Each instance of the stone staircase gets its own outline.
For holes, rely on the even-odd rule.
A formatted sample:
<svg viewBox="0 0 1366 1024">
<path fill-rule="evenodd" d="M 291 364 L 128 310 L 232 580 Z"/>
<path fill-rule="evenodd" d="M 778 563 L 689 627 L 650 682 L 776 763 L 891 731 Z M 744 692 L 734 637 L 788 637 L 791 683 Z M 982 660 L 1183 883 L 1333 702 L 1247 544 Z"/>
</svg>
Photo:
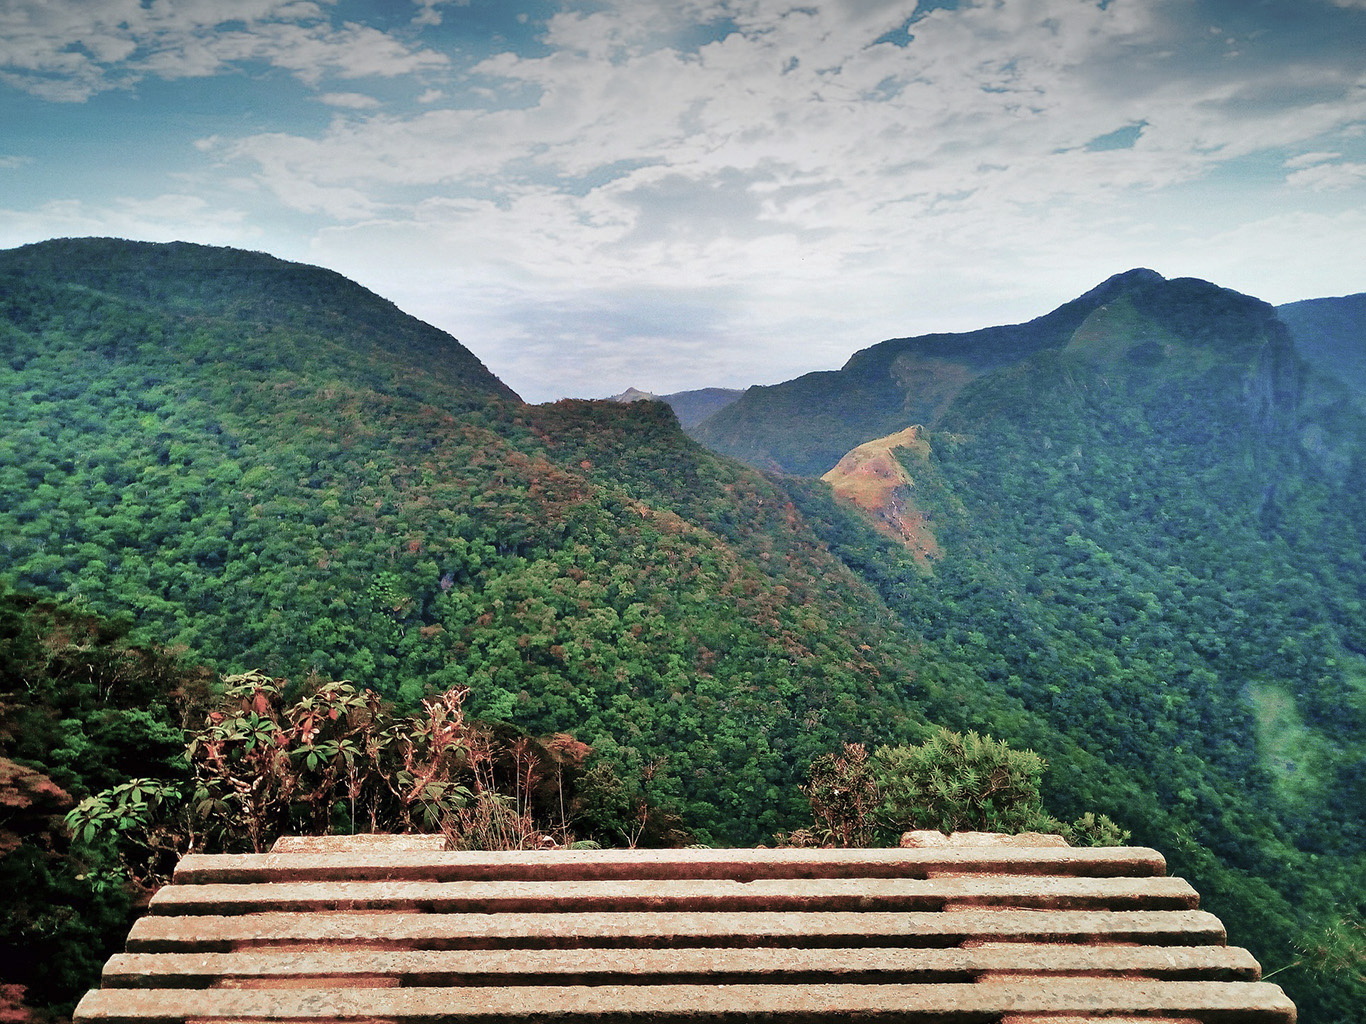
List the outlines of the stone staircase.
<svg viewBox="0 0 1366 1024">
<path fill-rule="evenodd" d="M 187 856 L 129 935 L 126 952 L 108 960 L 100 989 L 89 992 L 75 1011 L 76 1024 L 150 1024 L 266 1021 L 295 1022 L 765 1021 L 842 1022 L 869 1020 L 947 1024 L 1079 1024 L 1092 1021 L 1196 1024 L 1291 1024 L 1296 1009 L 1277 986 L 1259 982 L 1260 967 L 1246 951 L 1226 946 L 1224 930 L 1185 881 L 1166 877 L 1163 857 L 1148 849 L 992 845 L 882 850 L 745 850 L 446 852 L 439 837 L 337 837 L 281 840 L 268 855 Z"/>
</svg>

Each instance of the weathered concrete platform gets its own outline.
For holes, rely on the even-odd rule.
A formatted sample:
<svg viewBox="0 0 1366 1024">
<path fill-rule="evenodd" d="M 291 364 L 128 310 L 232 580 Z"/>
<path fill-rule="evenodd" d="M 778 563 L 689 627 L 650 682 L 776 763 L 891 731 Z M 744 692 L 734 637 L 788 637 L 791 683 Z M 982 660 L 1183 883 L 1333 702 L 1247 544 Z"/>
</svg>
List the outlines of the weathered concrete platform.
<svg viewBox="0 0 1366 1024">
<path fill-rule="evenodd" d="M 76 1008 L 78 1024 L 163 1024 L 266 1021 L 440 1022 L 817 1021 L 885 1020 L 972 1024 L 1156 1024 L 1292 1024 L 1296 1010 L 1278 987 L 1260 982 L 1260 967 L 1246 951 L 1227 946 L 1223 928 L 1183 880 L 1166 877 L 1164 860 L 1154 850 L 951 846 L 900 850 L 569 851 L 479 854 L 447 852 L 429 837 L 283 840 L 265 856 L 188 856 L 130 935 L 126 952 L 110 958 L 101 985 Z"/>
</svg>

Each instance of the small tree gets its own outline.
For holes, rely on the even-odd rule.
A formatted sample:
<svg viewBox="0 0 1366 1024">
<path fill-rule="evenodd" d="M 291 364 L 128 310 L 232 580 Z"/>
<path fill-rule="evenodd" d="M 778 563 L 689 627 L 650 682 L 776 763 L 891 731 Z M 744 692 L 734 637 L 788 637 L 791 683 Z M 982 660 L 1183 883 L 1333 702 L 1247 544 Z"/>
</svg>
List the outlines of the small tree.
<svg viewBox="0 0 1366 1024">
<path fill-rule="evenodd" d="M 195 822 L 185 808 L 184 785 L 150 778 L 135 778 L 85 799 L 67 813 L 65 823 L 75 839 L 88 847 L 99 837 L 107 838 L 123 875 L 140 890 L 150 892 L 168 882 L 177 860 L 196 846 Z"/>
<path fill-rule="evenodd" d="M 1045 759 L 1031 750 L 1014 750 L 1005 743 L 971 731 L 964 735 L 943 728 L 919 746 L 880 747 L 875 753 L 875 763 L 881 786 L 880 817 L 887 827 L 899 833 L 908 829 L 937 829 L 944 832 L 968 830 L 1010 833 L 1029 831 L 1059 832 L 1062 825 L 1044 811 L 1038 785 L 1047 766 Z"/>
<path fill-rule="evenodd" d="M 1087 812 L 1070 824 L 1057 820 L 1043 808 L 1039 787 L 1048 762 L 1034 751 L 1013 749 L 1006 743 L 970 731 L 965 735 L 942 729 L 919 746 L 880 747 L 874 754 L 874 771 L 882 798 L 878 810 L 879 824 L 895 837 L 908 829 L 937 829 L 944 832 L 967 830 L 1016 834 L 1030 831 L 1062 835 L 1070 844 L 1082 846 L 1112 846 L 1124 844 L 1130 835 L 1106 815 Z"/>
<path fill-rule="evenodd" d="M 869 846 L 879 839 L 895 840 L 908 829 L 936 829 L 945 833 L 968 830 L 1016 834 L 1029 831 L 1060 834 L 1072 845 L 1111 846 L 1124 844 L 1130 834 L 1105 815 L 1087 812 L 1070 825 L 1051 816 L 1043 807 L 1039 785 L 1047 762 L 1032 750 L 1014 750 L 1006 743 L 970 731 L 965 735 L 942 729 L 918 746 L 879 747 L 870 759 L 862 744 L 845 743 L 840 754 L 825 754 L 813 761 L 802 793 L 808 798 L 815 825 L 774 836 L 779 846 Z"/>
<path fill-rule="evenodd" d="M 808 798 L 816 823 L 816 835 L 819 840 L 843 847 L 871 845 L 875 830 L 873 813 L 878 804 L 879 790 L 866 749 L 862 744 L 845 743 L 840 754 L 824 754 L 813 761 L 808 774 L 808 783 L 800 789 Z"/>
<path fill-rule="evenodd" d="M 66 816 L 67 826 L 81 845 L 110 844 L 124 871 L 148 890 L 165 883 L 178 855 L 197 850 L 265 850 L 281 834 L 324 834 L 331 831 L 445 832 L 459 848 L 500 849 L 572 844 L 567 816 L 589 747 L 562 733 L 538 740 L 505 725 L 492 726 L 465 716 L 466 687 L 457 687 L 423 700 L 416 714 L 399 716 L 373 692 L 344 681 L 309 679 L 301 696 L 291 703 L 284 698 L 284 681 L 258 672 L 225 677 L 222 701 L 188 739 L 186 761 L 192 777 L 184 780 L 136 779 L 88 798 Z"/>
</svg>

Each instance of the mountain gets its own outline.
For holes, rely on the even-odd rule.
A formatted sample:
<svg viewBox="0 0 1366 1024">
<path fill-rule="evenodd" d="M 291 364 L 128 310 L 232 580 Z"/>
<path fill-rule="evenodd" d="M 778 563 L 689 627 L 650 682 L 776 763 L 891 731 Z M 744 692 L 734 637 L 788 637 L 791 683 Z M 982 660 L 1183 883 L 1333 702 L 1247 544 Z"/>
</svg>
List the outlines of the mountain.
<svg viewBox="0 0 1366 1024">
<path fill-rule="evenodd" d="M 374 357 L 388 356 L 424 365 L 425 371 L 476 403 L 482 396 L 517 400 L 517 396 L 466 349 L 447 334 L 400 311 L 396 306 L 330 270 L 280 260 L 264 254 L 178 242 L 161 245 L 131 245 L 121 240 L 76 238 L 57 240 L 0 252 L 0 270 L 10 322 L 16 327 L 40 326 L 47 299 L 56 307 L 68 305 L 84 290 L 92 311 L 105 298 L 187 322 L 202 319 L 250 324 L 258 331 L 291 329 L 324 336 L 337 326 L 345 329 L 349 348 L 375 348 Z M 105 344 L 110 358 L 124 354 L 120 344 L 138 342 L 109 334 L 91 342 Z M 260 370 L 267 364 L 259 362 L 245 369 Z"/>
<path fill-rule="evenodd" d="M 1349 296 L 1306 300 L 1276 307 L 1278 315 L 1289 328 L 1297 350 L 1318 373 L 1346 384 L 1359 407 L 1366 409 L 1366 292 Z"/>
<path fill-rule="evenodd" d="M 846 452 L 864 441 L 894 433 L 913 423 L 933 427 L 963 389 L 976 379 L 1044 351 L 1063 348 L 1088 317 L 1122 295 L 1141 310 L 1150 303 L 1197 307 L 1204 298 L 1213 301 L 1218 290 L 1202 281 L 1167 282 L 1153 270 L 1137 269 L 1113 277 L 1076 299 L 1027 323 L 989 328 L 965 333 L 939 334 L 889 340 L 855 353 L 839 371 L 815 372 L 777 385 L 752 387 L 740 399 L 690 430 L 691 435 L 710 448 L 763 469 L 817 477 L 833 467 Z M 1179 318 L 1179 308 L 1166 311 Z"/>
<path fill-rule="evenodd" d="M 642 391 L 631 386 L 625 391 L 617 395 L 610 396 L 607 401 L 625 404 L 641 401 L 663 401 L 660 397 L 651 393 Z"/>
<path fill-rule="evenodd" d="M 694 426 L 739 399 L 744 392 L 736 389 L 712 388 L 673 393 L 662 397 L 679 418 L 680 425 L 686 430 Z"/>
<path fill-rule="evenodd" d="M 782 479 L 833 551 L 866 580 L 920 646 L 919 699 L 935 721 L 980 727 L 1033 747 L 1051 760 L 1062 814 L 1076 795 L 1117 812 L 1136 838 L 1161 848 L 1238 933 L 1266 936 L 1259 954 L 1269 969 L 1298 963 L 1283 974 L 1307 1021 L 1352 1021 L 1366 995 L 1359 978 L 1323 990 L 1309 974 L 1312 957 L 1273 937 L 1298 934 L 1299 950 L 1337 948 L 1338 936 L 1360 934 L 1366 866 L 1366 418 L 1300 356 L 1276 308 L 1209 283 L 1138 271 L 1112 278 L 1080 299 L 1026 325 L 884 343 L 854 355 L 842 370 L 754 390 L 693 432 L 719 449 L 789 473 L 825 473 L 823 482 Z M 1107 765 L 1084 782 L 1073 773 L 1079 754 L 1057 746 L 1064 739 Z M 956 712 L 942 685 L 969 703 Z M 1357 945 L 1341 961 L 1360 963 L 1366 952 Z"/>
<path fill-rule="evenodd" d="M 607 400 L 622 403 L 650 400 L 663 402 L 671 407 L 685 430 L 697 424 L 737 400 L 743 392 L 739 390 L 718 388 L 709 388 L 675 393 L 663 396 L 655 395 L 633 387 Z"/>
<path fill-rule="evenodd" d="M 472 712 L 541 733 L 570 732 L 712 842 L 753 842 L 808 820 L 799 786 L 812 759 L 845 743 L 919 740 L 934 726 L 985 731 L 1047 757 L 1048 807 L 1061 818 L 1101 809 L 1162 853 L 1298 1000 L 1305 1024 L 1354 1021 L 1366 993 L 1340 969 L 1366 908 L 1366 425 L 1350 402 L 1330 402 L 1271 306 L 1206 283 L 1132 271 L 1030 324 L 876 345 L 813 383 L 825 404 L 801 403 L 801 387 L 754 388 L 709 421 L 764 426 L 731 439 L 781 468 L 831 470 L 853 449 L 873 441 L 832 480 L 763 474 L 693 443 L 659 402 L 523 404 L 457 342 L 336 275 L 233 250 L 68 239 L 0 255 L 0 584 L 130 622 L 128 642 L 167 644 L 222 671 L 259 667 L 278 675 L 348 677 L 409 705 L 434 689 L 470 684 Z M 92 738 L 72 735 L 61 756 L 77 760 Z M 920 530 L 918 551 L 893 525 Z M 895 513 L 878 525 L 866 506 Z"/>
<path fill-rule="evenodd" d="M 234 250 L 89 239 L 57 241 L 2 253 L 0 257 L 0 585 L 75 601 L 97 614 L 135 620 L 132 641 L 174 646 L 224 672 L 262 668 L 300 681 L 312 672 L 356 681 L 406 703 L 451 685 L 472 685 L 472 712 L 542 732 L 571 731 L 628 774 L 649 769 L 660 798 L 684 812 L 699 835 L 754 841 L 790 824 L 805 804 L 794 786 L 813 757 L 853 734 L 888 740 L 913 735 L 925 719 L 902 692 L 913 658 L 866 586 L 826 550 L 780 485 L 692 443 L 660 403 L 525 405 L 458 342 L 333 273 Z"/>
</svg>

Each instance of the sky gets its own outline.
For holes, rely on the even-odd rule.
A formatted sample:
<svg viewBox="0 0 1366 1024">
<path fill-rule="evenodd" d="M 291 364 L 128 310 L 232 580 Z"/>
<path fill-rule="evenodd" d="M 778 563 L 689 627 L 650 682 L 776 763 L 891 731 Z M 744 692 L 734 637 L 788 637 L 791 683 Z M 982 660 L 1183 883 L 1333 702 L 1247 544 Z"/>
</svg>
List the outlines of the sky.
<svg viewBox="0 0 1366 1024">
<path fill-rule="evenodd" d="M 236 246 L 333 268 L 457 337 L 527 401 L 771 383 L 842 364 L 855 351 L 888 338 L 1027 321 L 1130 267 L 1203 278 L 1275 303 L 1366 291 L 1366 0 L 191 0 L 0 0 L 0 249 L 56 237 L 98 235 Z"/>
</svg>

